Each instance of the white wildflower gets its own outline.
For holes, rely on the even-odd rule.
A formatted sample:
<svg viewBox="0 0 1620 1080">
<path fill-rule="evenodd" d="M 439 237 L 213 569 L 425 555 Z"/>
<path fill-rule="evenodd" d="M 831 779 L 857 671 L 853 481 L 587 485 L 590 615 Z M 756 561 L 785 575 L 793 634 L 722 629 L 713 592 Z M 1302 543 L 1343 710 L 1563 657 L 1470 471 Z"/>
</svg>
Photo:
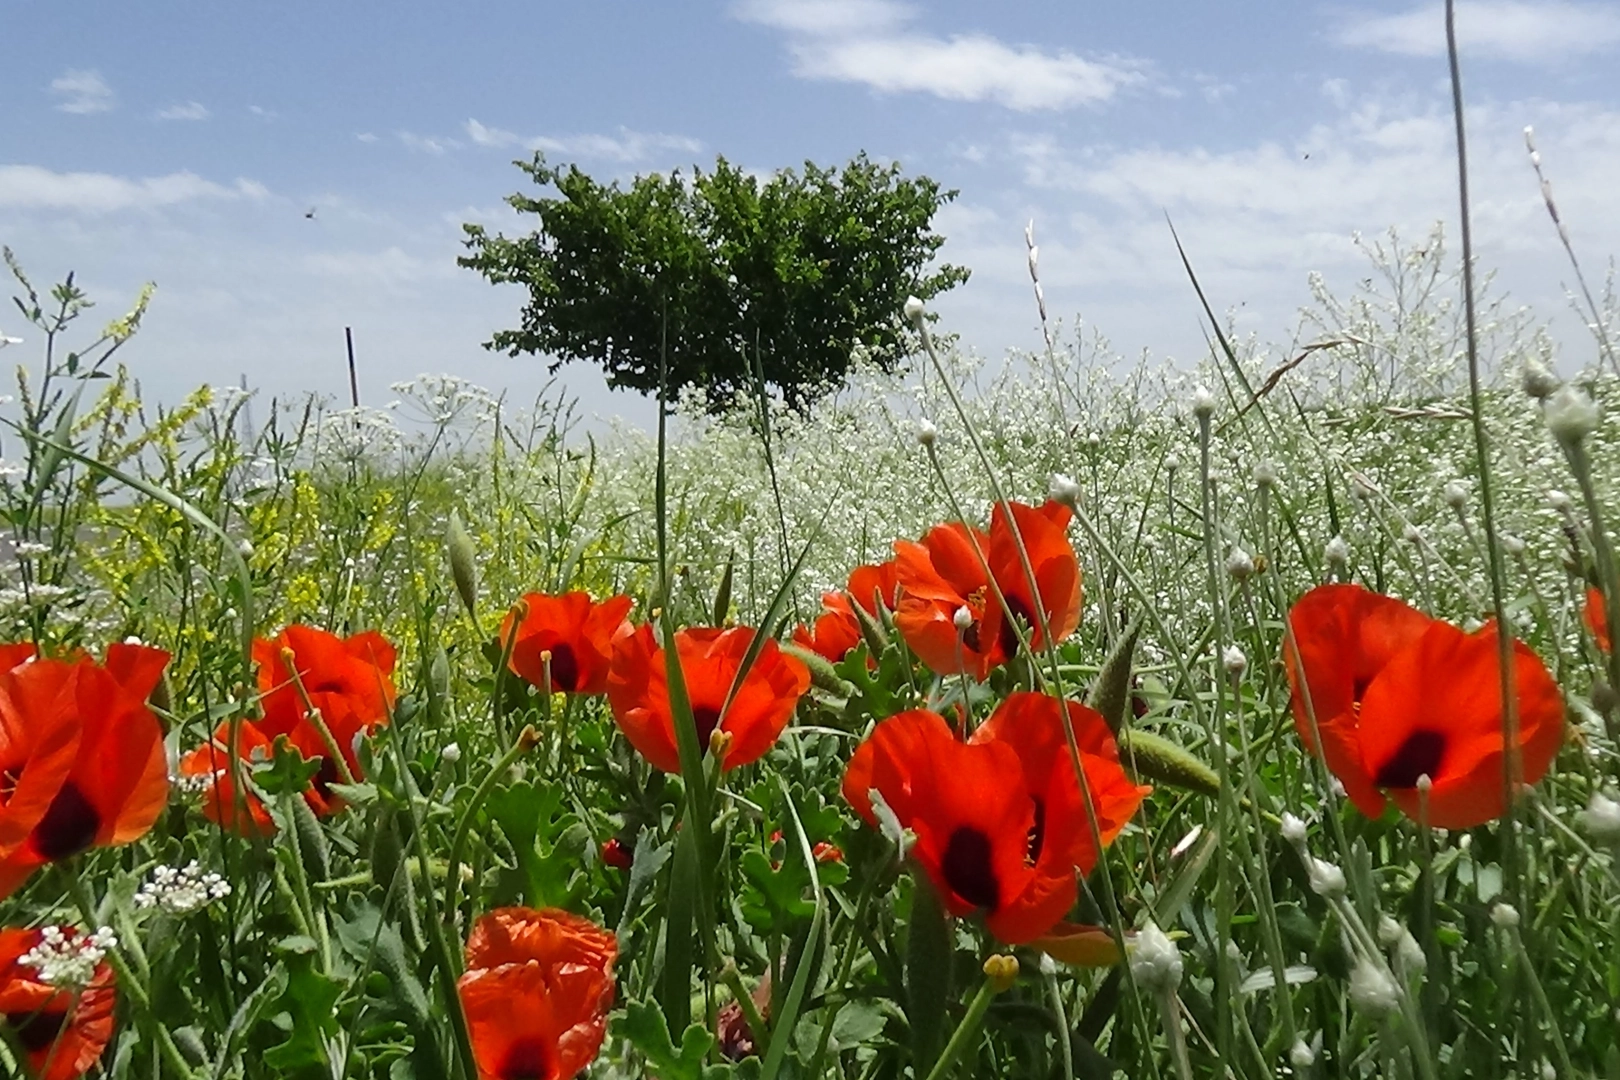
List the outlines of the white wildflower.
<svg viewBox="0 0 1620 1080">
<path fill-rule="evenodd" d="M 1578 813 L 1577 817 L 1583 829 L 1597 842 L 1620 843 L 1620 801 L 1610 798 L 1602 792 L 1594 792 L 1585 810 Z"/>
<path fill-rule="evenodd" d="M 1566 384 L 1547 400 L 1545 407 L 1545 417 L 1549 430 L 1560 443 L 1567 445 L 1577 444 L 1596 429 L 1600 416 L 1599 407 L 1584 389 L 1573 384 Z"/>
<path fill-rule="evenodd" d="M 135 906 L 142 909 L 158 908 L 170 914 L 184 914 L 197 910 L 213 900 L 220 899 L 231 894 L 231 886 L 216 872 L 203 873 L 194 859 L 183 867 L 160 865 L 153 869 L 151 880 L 143 885 L 134 898 Z"/>
<path fill-rule="evenodd" d="M 457 742 L 451 742 L 443 747 L 441 751 L 441 758 L 445 763 L 452 764 L 458 763 L 462 756 L 462 751 Z"/>
<path fill-rule="evenodd" d="M 903 312 L 906 320 L 915 323 L 920 321 L 924 313 L 925 308 L 922 300 L 915 296 L 908 296 L 903 307 Z"/>
<path fill-rule="evenodd" d="M 1375 1016 L 1389 1015 L 1399 1006 L 1399 991 L 1390 973 L 1381 965 L 1366 957 L 1360 957 L 1352 970 L 1350 977 L 1349 994 L 1352 1006 Z"/>
<path fill-rule="evenodd" d="M 41 928 L 41 942 L 20 957 L 19 963 L 35 969 L 41 982 L 60 989 L 78 990 L 88 986 L 108 951 L 118 945 L 117 937 L 111 928 L 102 927 L 87 936 L 79 934 L 71 928 L 47 926 Z"/>
</svg>

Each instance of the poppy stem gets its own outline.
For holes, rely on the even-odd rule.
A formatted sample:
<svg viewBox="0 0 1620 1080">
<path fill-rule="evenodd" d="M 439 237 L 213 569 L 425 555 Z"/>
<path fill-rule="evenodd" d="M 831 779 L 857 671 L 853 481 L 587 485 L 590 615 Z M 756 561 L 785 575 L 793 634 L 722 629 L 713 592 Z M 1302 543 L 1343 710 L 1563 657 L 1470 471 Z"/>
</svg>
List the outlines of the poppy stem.
<svg viewBox="0 0 1620 1080">
<path fill-rule="evenodd" d="M 1000 976 L 987 972 L 987 976 L 980 984 L 965 1014 L 927 1076 L 927 1080 L 944 1080 L 951 1075 L 957 1062 L 969 1045 L 978 1038 L 983 1019 L 993 998 L 1007 986 Z M 988 969 L 994 962 L 1011 958 L 993 956 L 985 963 Z M 1016 976 L 1017 967 L 1014 959 L 1012 970 Z"/>
<path fill-rule="evenodd" d="M 338 772 L 341 782 L 352 785 L 356 781 L 336 739 L 318 707 L 314 704 L 297 670 L 295 654 L 291 648 L 284 647 L 281 651 L 282 662 L 288 669 L 290 681 L 305 710 L 305 718 L 318 734 Z"/>
<path fill-rule="evenodd" d="M 474 819 L 497 785 L 506 779 L 508 772 L 517 759 L 534 747 L 539 742 L 539 736 L 533 725 L 526 726 L 513 744 L 487 773 L 463 810 L 454 832 L 448 860 L 445 887 L 445 917 L 454 923 L 459 909 L 459 891 L 462 861 Z"/>
<path fill-rule="evenodd" d="M 1180 1016 L 1181 1006 L 1176 989 L 1172 986 L 1165 986 L 1157 996 L 1163 1025 L 1169 1045 L 1170 1055 L 1178 1077 L 1182 1080 L 1192 1080 L 1193 1074 L 1185 1035 Z"/>
</svg>

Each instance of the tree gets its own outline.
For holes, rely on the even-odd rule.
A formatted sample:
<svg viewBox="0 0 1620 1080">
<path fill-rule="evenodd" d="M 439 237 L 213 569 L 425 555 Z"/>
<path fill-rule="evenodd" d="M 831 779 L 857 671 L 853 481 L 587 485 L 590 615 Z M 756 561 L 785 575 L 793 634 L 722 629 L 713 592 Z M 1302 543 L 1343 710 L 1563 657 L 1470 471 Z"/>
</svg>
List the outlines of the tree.
<svg viewBox="0 0 1620 1080">
<path fill-rule="evenodd" d="M 506 201 L 521 213 L 537 215 L 539 230 L 524 237 L 491 236 L 481 225 L 463 225 L 470 254 L 457 260 L 495 283 L 518 283 L 530 290 L 519 328 L 495 332 L 487 349 L 552 356 L 551 371 L 572 360 L 591 360 L 603 369 L 610 386 L 657 392 L 661 357 L 667 357 L 669 393 L 692 385 L 703 390 L 710 410 L 721 411 L 754 388 L 756 373 L 799 411 L 845 381 L 857 344 L 883 369 L 893 371 L 901 354 L 901 310 L 908 294 L 928 299 L 968 279 L 966 268 L 928 265 L 944 239 L 929 229 L 934 213 L 958 194 L 928 178 L 903 178 L 898 165 L 876 165 L 862 154 L 838 171 L 807 162 L 802 173 L 784 169 L 764 181 L 720 158 L 711 172 L 640 175 L 625 189 L 600 183 L 573 166 L 553 167 L 538 152 L 531 162 L 514 162 L 551 196 L 513 195 Z"/>
</svg>

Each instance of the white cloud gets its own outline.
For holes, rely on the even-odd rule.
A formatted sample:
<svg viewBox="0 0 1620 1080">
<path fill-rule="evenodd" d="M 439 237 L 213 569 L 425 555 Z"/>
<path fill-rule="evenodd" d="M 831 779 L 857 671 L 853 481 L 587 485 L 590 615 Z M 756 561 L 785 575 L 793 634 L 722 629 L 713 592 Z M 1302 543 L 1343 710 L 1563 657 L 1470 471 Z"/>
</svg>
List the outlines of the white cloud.
<svg viewBox="0 0 1620 1080">
<path fill-rule="evenodd" d="M 62 173 L 31 165 L 0 165 L 0 208 L 30 210 L 64 210 L 95 214 L 129 210 L 148 210 L 202 200 L 266 199 L 269 191 L 257 181 L 241 179 L 225 186 L 185 171 L 149 178 L 135 179 L 103 173 L 76 172 Z"/>
<path fill-rule="evenodd" d="M 1456 28 L 1462 53 L 1524 63 L 1548 63 L 1571 57 L 1606 51 L 1620 44 L 1620 5 L 1572 0 L 1475 0 L 1458 6 Z M 1335 34 L 1341 44 L 1403 55 L 1433 57 L 1445 52 L 1444 13 L 1441 4 L 1427 3 L 1400 13 L 1379 15 L 1360 13 L 1345 18 Z"/>
<path fill-rule="evenodd" d="M 378 136 L 370 132 L 356 133 L 356 138 L 360 143 L 371 144 L 378 142 Z"/>
<path fill-rule="evenodd" d="M 395 134 L 400 142 L 410 150 L 426 153 L 435 156 L 441 156 L 451 149 L 457 148 L 461 145 L 454 140 L 428 136 L 423 136 L 407 131 L 400 131 Z"/>
<path fill-rule="evenodd" d="M 70 69 L 50 83 L 50 92 L 61 100 L 56 107 L 59 111 L 82 115 L 109 111 L 116 106 L 116 94 L 97 70 Z"/>
<path fill-rule="evenodd" d="M 805 78 L 865 84 L 884 93 L 924 93 L 949 100 L 995 103 L 1019 111 L 1060 110 L 1110 101 L 1122 88 L 1146 81 L 1146 64 L 1114 56 L 1087 58 L 1065 49 L 1054 50 L 1034 45 L 1011 45 L 985 34 L 962 34 L 943 37 L 906 28 L 915 16 L 912 8 L 886 0 L 745 0 L 733 9 L 738 17 L 786 32 L 796 74 Z"/>
<path fill-rule="evenodd" d="M 167 121 L 202 121 L 210 118 L 212 114 L 208 108 L 200 103 L 193 101 L 182 104 L 177 104 L 161 110 L 155 114 L 155 119 Z"/>
<path fill-rule="evenodd" d="M 617 135 L 583 134 L 564 136 L 522 136 L 512 132 L 487 126 L 475 119 L 469 119 L 463 127 L 468 137 L 475 145 L 498 148 L 519 148 L 564 156 L 629 163 L 642 161 L 657 152 L 699 153 L 704 144 L 691 137 L 658 133 L 644 133 L 621 128 Z"/>
</svg>

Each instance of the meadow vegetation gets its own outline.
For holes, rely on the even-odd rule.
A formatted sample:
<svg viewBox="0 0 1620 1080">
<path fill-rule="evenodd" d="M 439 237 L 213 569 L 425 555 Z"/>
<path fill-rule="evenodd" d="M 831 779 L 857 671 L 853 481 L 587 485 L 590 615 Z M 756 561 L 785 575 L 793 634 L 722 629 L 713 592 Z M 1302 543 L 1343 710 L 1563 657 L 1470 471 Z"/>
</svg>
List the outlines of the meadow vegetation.
<svg viewBox="0 0 1620 1080">
<path fill-rule="evenodd" d="M 0 776 L 0 1058 L 14 1076 L 607 1077 L 1620 1076 L 1620 717 L 1613 655 L 1620 373 L 1602 345 L 1619 328 L 1612 290 L 1589 313 L 1595 341 L 1561 360 L 1531 315 L 1482 298 L 1483 394 L 1469 396 L 1455 260 L 1438 231 L 1418 244 L 1368 242 L 1369 276 L 1347 296 L 1322 281 L 1288 348 L 1230 339 L 1192 368 L 1122 361 L 1101 339 L 1067 340 L 996 366 L 934 345 L 911 316 L 902 374 L 869 370 L 806 411 L 766 402 L 713 417 L 697 396 L 674 404 L 668 432 L 584 434 L 563 391 L 520 405 L 450 378 L 418 378 L 384 411 L 281 401 L 250 425 L 241 394 L 207 388 L 169 409 L 146 406 L 116 357 L 146 302 L 97 337 L 72 283 L 39 295 L 19 271 L 25 357 L 0 489 L 14 550 L 0 596 Z M 1499 551 L 1515 659 L 1504 718 L 1491 563 Z M 1490 441 L 1482 463 L 1472 433 L 1476 407 Z"/>
</svg>

